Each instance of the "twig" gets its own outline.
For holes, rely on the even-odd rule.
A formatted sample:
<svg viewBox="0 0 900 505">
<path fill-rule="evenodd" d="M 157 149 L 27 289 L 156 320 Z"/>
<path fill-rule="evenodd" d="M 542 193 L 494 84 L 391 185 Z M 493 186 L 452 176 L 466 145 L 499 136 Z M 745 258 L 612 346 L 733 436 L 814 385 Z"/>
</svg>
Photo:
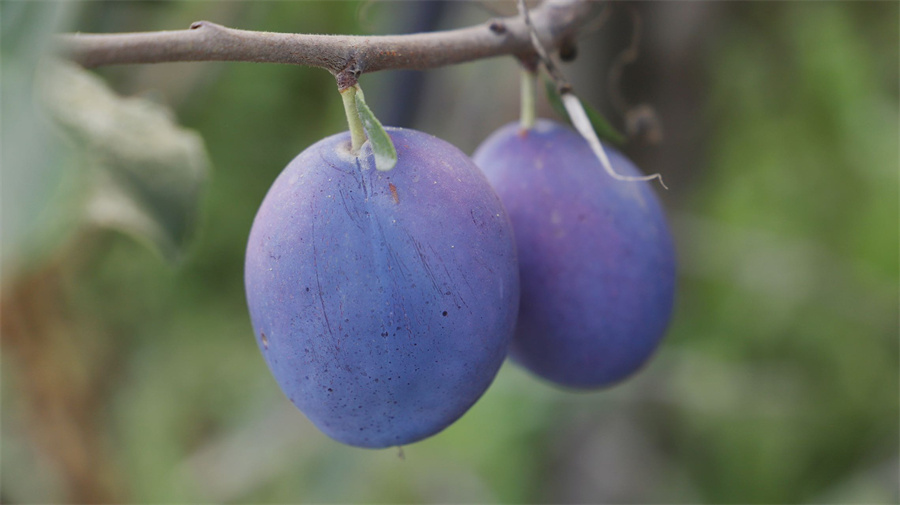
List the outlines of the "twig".
<svg viewBox="0 0 900 505">
<path fill-rule="evenodd" d="M 612 64 L 608 74 L 608 82 L 611 98 L 611 102 L 618 112 L 623 115 L 627 112 L 628 108 L 627 102 L 622 92 L 621 79 L 623 73 L 624 67 L 636 61 L 639 55 L 639 49 L 642 37 L 642 23 L 641 18 L 634 6 L 629 5 L 628 10 L 632 23 L 632 35 L 627 47 L 617 54 Z"/>
<path fill-rule="evenodd" d="M 571 86 L 550 57 L 544 45 L 539 36 L 537 28 L 530 12 L 524 0 L 518 0 L 517 5 L 520 16 L 524 21 L 529 33 L 529 37 L 533 52 L 536 52 L 541 62 L 556 85 L 560 95 L 571 92 Z"/>
<path fill-rule="evenodd" d="M 652 106 L 646 103 L 630 106 L 623 93 L 622 78 L 625 67 L 638 59 L 642 37 L 642 19 L 636 8 L 632 5 L 627 5 L 631 19 L 633 30 L 630 42 L 615 58 L 609 71 L 608 82 L 611 103 L 619 114 L 623 116 L 629 138 L 639 138 L 651 144 L 656 144 L 662 141 L 663 135 L 663 128 L 660 120 Z"/>
<path fill-rule="evenodd" d="M 517 4 L 519 12 L 530 32 L 533 49 L 539 56 L 541 62 L 556 85 L 559 94 L 571 120 L 576 129 L 588 143 L 606 173 L 616 180 L 627 181 L 646 181 L 657 179 L 663 188 L 668 189 L 660 174 L 656 173 L 648 176 L 630 176 L 618 174 L 613 168 L 580 100 L 574 94 L 571 86 L 550 57 L 538 35 L 524 0 L 518 0 Z"/>
<path fill-rule="evenodd" d="M 406 69 L 421 70 L 503 55 L 520 55 L 533 51 L 528 27 L 520 17 L 510 17 L 475 26 L 453 30 L 417 34 L 382 36 L 353 36 L 297 34 L 248 31 L 229 28 L 207 21 L 194 22 L 189 30 L 112 34 L 62 34 L 57 36 L 59 53 L 87 67 L 110 65 L 192 61 L 237 61 L 294 64 L 324 68 L 339 77 L 341 88 L 354 85 L 359 74 L 390 69 Z M 572 36 L 586 19 L 590 4 L 585 0 L 546 0 L 533 14 L 533 23 L 544 44 L 555 48 L 564 38 Z M 501 22 L 503 30 L 491 29 Z"/>
<path fill-rule="evenodd" d="M 612 13 L 614 4 L 610 1 L 604 2 L 603 7 L 597 15 L 583 26 L 579 34 L 581 37 L 600 29 L 609 19 Z"/>
</svg>

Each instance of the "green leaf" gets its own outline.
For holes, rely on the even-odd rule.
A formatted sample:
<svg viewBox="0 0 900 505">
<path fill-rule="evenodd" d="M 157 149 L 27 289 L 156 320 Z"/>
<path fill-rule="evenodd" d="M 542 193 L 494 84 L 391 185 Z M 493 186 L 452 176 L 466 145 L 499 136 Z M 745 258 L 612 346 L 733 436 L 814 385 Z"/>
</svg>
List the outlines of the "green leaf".
<svg viewBox="0 0 900 505">
<path fill-rule="evenodd" d="M 357 87 L 356 96 L 356 106 L 365 131 L 372 148 L 375 160 L 376 169 L 382 171 L 387 171 L 393 169 L 397 162 L 397 153 L 394 145 L 387 132 L 366 103 L 361 89 Z"/>
<path fill-rule="evenodd" d="M 35 105 L 39 98 L 35 83 L 35 73 L 39 61 L 44 61 L 54 34 L 67 30 L 68 22 L 78 9 L 73 3 L 47 2 L 0 2 L 0 119 L 2 183 L 0 187 L 0 255 L 4 284 L 12 282 L 21 273 L 38 269 L 72 239 L 72 235 L 77 229 L 78 221 L 73 211 L 82 201 L 78 165 L 68 144 L 62 142 L 57 128 L 44 115 L 36 113 Z"/>
<path fill-rule="evenodd" d="M 198 220 L 200 196 L 208 179 L 209 163 L 202 139 L 196 132 L 181 127 L 174 122 L 169 109 L 144 99 L 118 97 L 99 77 L 69 62 L 53 61 L 40 70 L 39 78 L 46 111 L 76 147 L 86 162 L 91 184 L 83 215 L 89 223 L 121 230 L 151 245 L 172 262 L 180 259 L 195 230 Z"/>
<path fill-rule="evenodd" d="M 600 139 L 611 142 L 617 145 L 623 145 L 627 138 L 608 122 L 603 115 L 579 99 L 588 117 L 595 132 Z M 549 79 L 545 79 L 545 88 L 548 100 L 555 111 L 572 125 L 571 119 L 568 114 L 554 83 Z"/>
</svg>

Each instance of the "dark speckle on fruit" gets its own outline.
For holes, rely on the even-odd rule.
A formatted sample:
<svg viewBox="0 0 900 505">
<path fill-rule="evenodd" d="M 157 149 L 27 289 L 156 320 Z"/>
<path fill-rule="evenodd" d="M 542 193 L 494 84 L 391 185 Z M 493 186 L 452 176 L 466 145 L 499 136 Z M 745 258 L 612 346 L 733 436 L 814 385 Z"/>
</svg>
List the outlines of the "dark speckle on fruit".
<svg viewBox="0 0 900 505">
<path fill-rule="evenodd" d="M 399 198 L 396 186 L 392 183 L 389 183 L 389 189 L 391 193 L 394 203 L 399 204 Z"/>
</svg>

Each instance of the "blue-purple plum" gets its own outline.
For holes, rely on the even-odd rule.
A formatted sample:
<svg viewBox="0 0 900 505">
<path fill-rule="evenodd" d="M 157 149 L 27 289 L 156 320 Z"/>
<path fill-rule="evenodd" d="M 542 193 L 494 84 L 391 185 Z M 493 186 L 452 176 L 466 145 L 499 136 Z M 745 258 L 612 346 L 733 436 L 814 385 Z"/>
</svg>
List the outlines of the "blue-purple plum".
<svg viewBox="0 0 900 505">
<path fill-rule="evenodd" d="M 672 311 L 675 287 L 675 252 L 663 210 L 649 182 L 617 181 L 605 172 L 584 138 L 566 126 L 541 119 L 532 130 L 522 131 L 518 124 L 509 124 L 492 134 L 476 151 L 473 157 L 498 193 L 512 221 L 518 249 L 522 295 L 516 332 L 510 350 L 511 358 L 539 376 L 569 388 L 595 388 L 609 385 L 629 376 L 645 364 L 664 336 Z M 605 145 L 612 166 L 617 173 L 630 176 L 641 175 L 635 166 L 617 150 Z"/>
<path fill-rule="evenodd" d="M 368 142 L 358 157 L 351 154 L 349 132 L 328 137 L 306 149 L 284 169 L 266 195 L 253 224 L 246 253 L 245 284 L 252 324 L 263 356 L 284 393 L 325 435 L 354 446 L 377 448 L 407 444 L 435 434 L 462 416 L 490 385 L 506 355 L 514 327 L 520 295 L 516 253 L 510 222 L 495 192 L 469 157 L 447 142 L 414 130 L 387 128 L 398 152 L 398 163 L 390 172 L 377 171 Z"/>
</svg>

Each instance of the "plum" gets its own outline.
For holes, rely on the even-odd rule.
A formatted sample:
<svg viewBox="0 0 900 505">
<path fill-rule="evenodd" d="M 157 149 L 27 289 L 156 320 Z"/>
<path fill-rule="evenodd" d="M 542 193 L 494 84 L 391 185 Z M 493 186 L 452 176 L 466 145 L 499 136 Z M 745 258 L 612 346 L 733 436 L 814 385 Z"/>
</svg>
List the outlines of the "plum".
<svg viewBox="0 0 900 505">
<path fill-rule="evenodd" d="M 508 124 L 492 134 L 476 151 L 473 158 L 496 190 L 512 221 L 518 250 L 522 294 L 516 330 L 510 350 L 511 358 L 536 374 L 559 385 L 572 388 L 596 388 L 618 382 L 640 368 L 654 352 L 666 330 L 672 311 L 675 286 L 675 255 L 672 240 L 661 205 L 647 182 L 618 181 L 606 174 L 584 138 L 566 126 L 540 119 L 532 130 L 521 130 L 518 124 Z M 613 169 L 621 175 L 642 175 L 620 152 L 606 146 Z"/>
<path fill-rule="evenodd" d="M 398 163 L 392 171 L 376 171 L 370 145 L 364 144 L 358 156 L 351 154 L 349 132 L 318 141 L 291 161 L 269 190 L 255 218 L 247 246 L 245 269 L 246 296 L 253 326 L 261 352 L 283 392 L 324 433 L 341 442 L 359 447 L 377 448 L 407 444 L 435 434 L 462 416 L 490 385 L 505 357 L 515 324 L 519 298 L 517 258 L 510 222 L 495 192 L 468 156 L 447 142 L 416 130 L 387 128 L 398 152 Z"/>
</svg>

